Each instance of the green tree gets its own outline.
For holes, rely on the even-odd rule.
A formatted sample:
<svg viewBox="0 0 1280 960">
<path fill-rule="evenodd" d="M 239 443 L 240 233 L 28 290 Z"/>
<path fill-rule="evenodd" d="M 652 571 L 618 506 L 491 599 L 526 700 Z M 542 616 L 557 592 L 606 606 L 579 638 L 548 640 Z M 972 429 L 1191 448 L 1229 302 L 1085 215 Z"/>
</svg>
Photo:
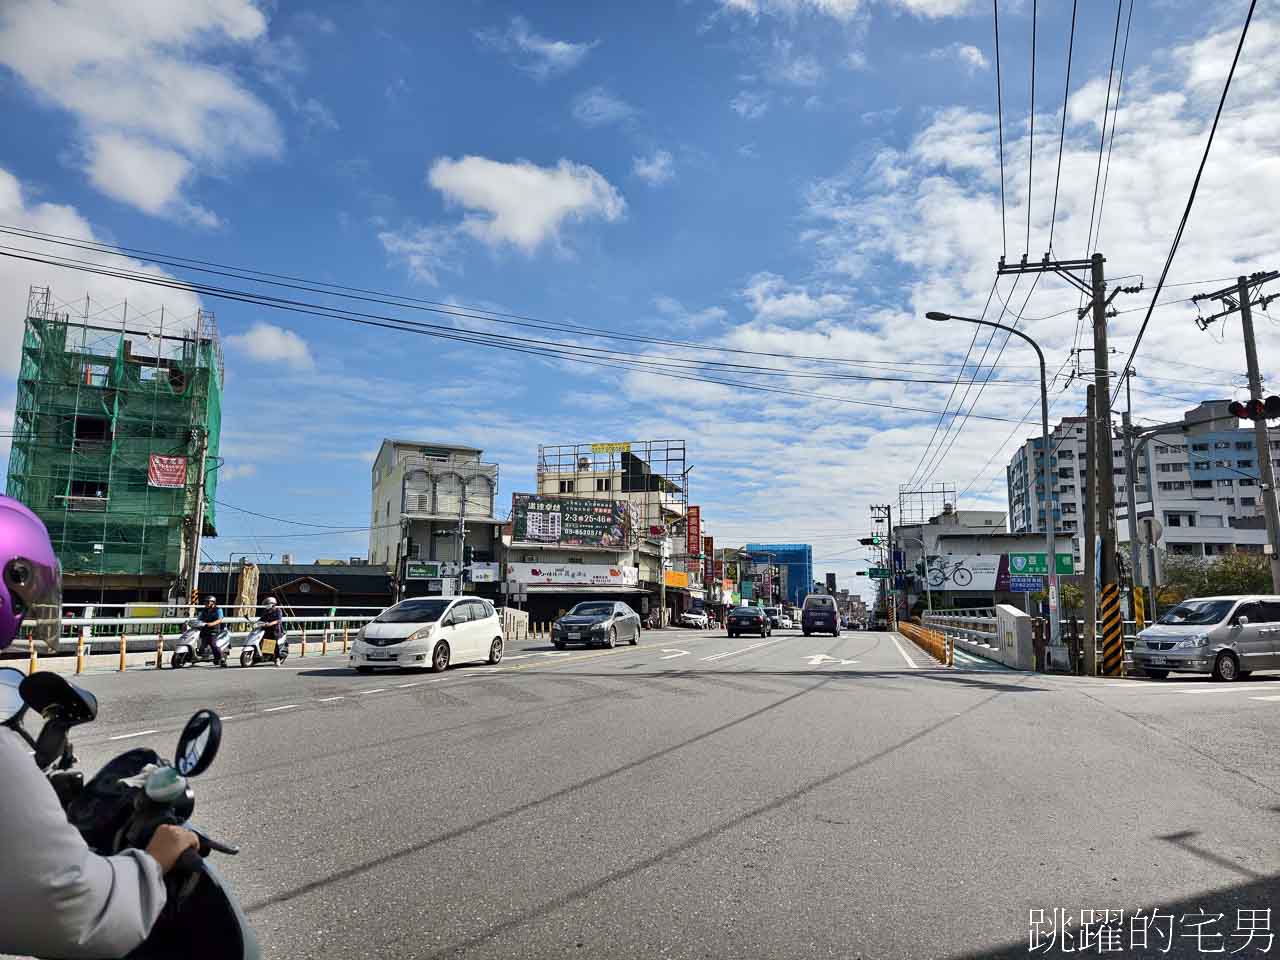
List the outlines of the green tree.
<svg viewBox="0 0 1280 960">
<path fill-rule="evenodd" d="M 1063 583 L 1060 590 L 1062 607 L 1065 612 L 1072 613 L 1080 610 L 1083 605 L 1084 599 L 1083 591 L 1077 586 L 1071 583 Z"/>
<path fill-rule="evenodd" d="M 1245 594 L 1270 593 L 1272 587 L 1269 562 L 1264 555 L 1239 552 L 1232 552 L 1218 558 L 1208 567 L 1206 579 L 1206 591 L 1211 594 Z"/>
</svg>

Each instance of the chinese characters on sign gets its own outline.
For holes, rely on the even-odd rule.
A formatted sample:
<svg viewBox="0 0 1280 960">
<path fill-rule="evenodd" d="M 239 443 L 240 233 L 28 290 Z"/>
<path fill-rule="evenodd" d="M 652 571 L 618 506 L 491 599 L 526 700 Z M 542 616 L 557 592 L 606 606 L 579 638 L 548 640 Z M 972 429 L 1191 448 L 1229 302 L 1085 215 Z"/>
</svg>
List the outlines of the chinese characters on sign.
<svg viewBox="0 0 1280 960">
<path fill-rule="evenodd" d="M 702 540 L 700 521 L 700 506 L 690 506 L 687 513 L 686 524 L 686 554 L 691 559 L 701 556 Z"/>
<path fill-rule="evenodd" d="M 153 487 L 168 488 L 183 488 L 186 484 L 187 462 L 186 456 L 165 456 L 151 453 L 149 460 L 148 471 L 148 485 Z"/>
<path fill-rule="evenodd" d="M 714 569 L 714 537 L 708 536 L 703 537 L 703 580 L 708 582 L 715 578 Z"/>
<path fill-rule="evenodd" d="M 1028 953 L 1115 953 L 1132 952 L 1142 956 L 1166 955 L 1177 948 L 1180 956 L 1192 949 L 1201 954 L 1271 953 L 1274 938 L 1270 908 L 1237 908 L 1234 921 L 1225 913 L 1198 908 L 1194 911 L 1166 910 L 1157 907 L 1128 911 L 1116 909 L 1085 909 L 1075 912 L 1061 908 L 1029 910 Z"/>
<path fill-rule="evenodd" d="M 513 541 L 551 543 L 570 546 L 626 547 L 629 540 L 629 522 L 627 504 L 621 501 L 549 497 L 520 493 L 513 493 Z"/>
</svg>

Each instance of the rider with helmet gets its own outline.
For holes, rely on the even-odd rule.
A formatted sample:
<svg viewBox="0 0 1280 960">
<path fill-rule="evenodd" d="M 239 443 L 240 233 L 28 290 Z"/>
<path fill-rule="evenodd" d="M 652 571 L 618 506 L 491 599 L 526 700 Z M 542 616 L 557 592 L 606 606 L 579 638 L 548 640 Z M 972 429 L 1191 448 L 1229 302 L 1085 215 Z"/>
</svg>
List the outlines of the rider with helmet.
<svg viewBox="0 0 1280 960">
<path fill-rule="evenodd" d="M 186 850 L 198 848 L 195 834 L 173 825 L 159 825 L 145 850 L 128 850 L 109 858 L 95 854 L 66 817 L 53 788 L 31 758 L 27 745 L 13 730 L 0 725 L 0 809 L 6 813 L 0 841 L 0 954 L 69 957 L 122 956 L 137 947 L 148 935 L 167 899 L 163 878 Z M 45 528 L 37 516 L 16 500 L 0 495 L 0 649 L 4 649 L 25 629 L 36 641 L 52 644 L 58 639 L 61 597 L 61 571 Z"/>
<path fill-rule="evenodd" d="M 265 600 L 265 609 L 259 619 L 264 625 L 264 639 L 270 640 L 279 644 L 284 635 L 282 612 L 273 596 L 268 596 Z"/>
<path fill-rule="evenodd" d="M 200 637 L 201 646 L 207 646 L 211 650 L 214 661 L 219 666 L 226 667 L 226 658 L 218 646 L 216 639 L 220 628 L 224 622 L 223 612 L 217 604 L 217 598 L 213 595 L 206 595 L 204 606 L 197 612 L 197 619 L 201 622 Z"/>
</svg>

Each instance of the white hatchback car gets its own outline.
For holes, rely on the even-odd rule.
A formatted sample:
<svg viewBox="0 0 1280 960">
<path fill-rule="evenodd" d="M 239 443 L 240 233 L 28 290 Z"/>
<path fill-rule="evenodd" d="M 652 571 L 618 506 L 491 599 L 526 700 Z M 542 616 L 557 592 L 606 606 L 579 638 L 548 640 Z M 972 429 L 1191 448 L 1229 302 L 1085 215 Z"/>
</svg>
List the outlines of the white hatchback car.
<svg viewBox="0 0 1280 960">
<path fill-rule="evenodd" d="M 350 663 L 359 673 L 367 673 L 378 667 L 428 668 L 441 673 L 452 663 L 484 661 L 497 665 L 503 657 L 503 639 L 501 621 L 492 605 L 486 600 L 474 597 L 421 597 L 407 599 L 389 608 L 359 631 L 350 654 Z"/>
</svg>

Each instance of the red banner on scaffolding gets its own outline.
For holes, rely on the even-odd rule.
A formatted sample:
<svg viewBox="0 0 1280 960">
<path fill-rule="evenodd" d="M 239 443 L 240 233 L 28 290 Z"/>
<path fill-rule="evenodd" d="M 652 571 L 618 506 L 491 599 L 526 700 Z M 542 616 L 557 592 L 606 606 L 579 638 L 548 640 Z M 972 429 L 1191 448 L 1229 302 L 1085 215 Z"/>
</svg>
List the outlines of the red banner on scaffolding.
<svg viewBox="0 0 1280 960">
<path fill-rule="evenodd" d="M 168 488 L 181 488 L 186 486 L 187 458 L 183 456 L 167 456 L 152 454 L 149 459 L 148 476 L 148 485 L 153 487 Z"/>
</svg>

